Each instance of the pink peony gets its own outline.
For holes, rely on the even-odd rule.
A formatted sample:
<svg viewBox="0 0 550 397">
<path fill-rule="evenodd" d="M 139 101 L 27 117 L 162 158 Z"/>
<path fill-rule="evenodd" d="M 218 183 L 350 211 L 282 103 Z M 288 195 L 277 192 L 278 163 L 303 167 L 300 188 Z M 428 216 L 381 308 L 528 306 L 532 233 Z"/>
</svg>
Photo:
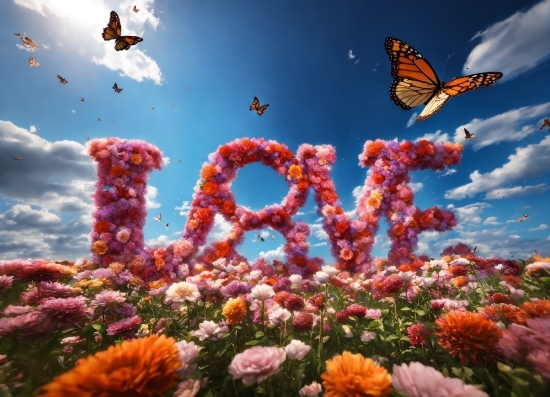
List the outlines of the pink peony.
<svg viewBox="0 0 550 397">
<path fill-rule="evenodd" d="M 242 379 L 243 384 L 247 386 L 258 382 L 262 382 L 270 376 L 279 372 L 281 364 L 286 360 L 286 353 L 283 349 L 276 347 L 272 347 L 254 346 L 235 356 L 228 368 L 229 373 L 232 375 L 233 379 Z"/>
<path fill-rule="evenodd" d="M 462 380 L 454 378 L 448 378 L 433 368 L 429 367 L 417 362 L 412 362 L 408 364 L 403 364 L 400 366 L 394 365 L 392 377 L 393 387 L 398 391 L 404 393 L 409 397 L 438 397 L 442 396 L 463 397 L 489 397 L 486 393 L 471 385 L 465 384 Z"/>
</svg>

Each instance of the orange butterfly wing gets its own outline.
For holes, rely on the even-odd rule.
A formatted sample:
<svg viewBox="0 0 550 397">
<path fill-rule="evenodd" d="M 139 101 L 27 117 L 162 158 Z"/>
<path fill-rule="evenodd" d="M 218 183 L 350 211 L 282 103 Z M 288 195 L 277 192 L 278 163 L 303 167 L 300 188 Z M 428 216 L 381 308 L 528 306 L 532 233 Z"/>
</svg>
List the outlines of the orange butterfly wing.
<svg viewBox="0 0 550 397">
<path fill-rule="evenodd" d="M 40 62 L 39 64 L 33 57 L 30 57 L 29 60 L 29 67 L 36 67 L 40 66 Z"/>
<path fill-rule="evenodd" d="M 479 73 L 461 77 L 453 79 L 442 87 L 442 90 L 450 96 L 454 97 L 479 88 L 489 86 L 493 84 L 500 79 L 504 75 L 500 72 L 488 72 L 484 73 Z"/>
<path fill-rule="evenodd" d="M 250 111 L 256 110 L 259 107 L 260 103 L 257 97 L 254 97 L 253 101 L 249 108 Z"/>
<path fill-rule="evenodd" d="M 140 37 L 136 36 L 121 36 L 116 39 L 115 50 L 119 51 L 123 50 L 127 50 L 132 46 L 144 40 Z"/>
<path fill-rule="evenodd" d="M 266 110 L 269 105 L 270 104 L 266 104 L 262 106 L 257 108 L 256 110 L 258 115 L 261 116 L 265 110 Z"/>
<path fill-rule="evenodd" d="M 113 39 L 117 39 L 121 34 L 121 27 L 120 20 L 118 15 L 115 11 L 111 11 L 110 15 L 110 19 L 107 27 L 103 29 L 102 37 L 106 42 Z"/>
</svg>

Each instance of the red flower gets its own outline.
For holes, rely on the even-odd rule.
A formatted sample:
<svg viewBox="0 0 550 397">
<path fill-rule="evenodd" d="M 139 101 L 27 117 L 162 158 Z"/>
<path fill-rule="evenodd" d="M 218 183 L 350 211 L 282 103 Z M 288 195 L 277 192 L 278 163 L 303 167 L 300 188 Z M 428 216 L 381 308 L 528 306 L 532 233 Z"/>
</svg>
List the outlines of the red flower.
<svg viewBox="0 0 550 397">
<path fill-rule="evenodd" d="M 424 324 L 418 323 L 410 326 L 407 330 L 408 335 L 411 345 L 427 345 L 428 343 L 427 339 L 429 338 L 430 333 L 428 328 Z"/>
<path fill-rule="evenodd" d="M 358 304 L 352 304 L 346 309 L 348 314 L 355 317 L 362 318 L 366 316 L 367 309 L 363 306 Z"/>
<path fill-rule="evenodd" d="M 313 314 L 306 312 L 300 312 L 294 317 L 293 324 L 297 331 L 302 332 L 311 330 L 313 326 Z"/>
<path fill-rule="evenodd" d="M 303 309 L 305 305 L 304 301 L 300 296 L 290 293 L 284 301 L 284 307 L 289 310 L 298 311 Z"/>
<path fill-rule="evenodd" d="M 341 310 L 336 313 L 336 319 L 339 323 L 343 324 L 347 324 L 349 321 L 349 315 L 347 311 L 345 310 Z M 366 315 L 366 311 L 365 309 L 365 313 Z"/>
<path fill-rule="evenodd" d="M 396 274 L 392 274 L 383 281 L 382 286 L 383 292 L 388 293 L 392 293 L 396 292 L 402 288 L 405 284 L 403 280 L 400 276 Z"/>
</svg>

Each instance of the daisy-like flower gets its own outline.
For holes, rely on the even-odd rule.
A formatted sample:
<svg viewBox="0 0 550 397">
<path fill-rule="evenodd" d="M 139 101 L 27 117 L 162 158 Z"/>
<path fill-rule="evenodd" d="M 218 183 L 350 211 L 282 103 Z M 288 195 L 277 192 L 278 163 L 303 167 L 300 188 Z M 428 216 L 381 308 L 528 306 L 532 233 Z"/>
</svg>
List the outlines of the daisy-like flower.
<svg viewBox="0 0 550 397">
<path fill-rule="evenodd" d="M 166 292 L 166 297 L 173 302 L 181 303 L 187 301 L 196 301 L 200 297 L 200 293 L 196 284 L 185 281 L 182 281 L 171 285 Z"/>
<path fill-rule="evenodd" d="M 437 397 L 441 396 L 464 397 L 489 397 L 486 393 L 478 389 L 474 386 L 465 384 L 461 379 L 444 377 L 440 372 L 431 367 L 423 365 L 417 362 L 412 362 L 408 365 L 403 363 L 401 366 L 394 365 L 392 379 L 394 388 L 410 397 Z"/>
<path fill-rule="evenodd" d="M 222 337 L 221 328 L 216 322 L 207 320 L 199 324 L 199 329 L 193 333 L 193 336 L 199 337 L 199 340 L 203 341 L 207 339 L 212 341 L 216 341 Z"/>
<path fill-rule="evenodd" d="M 299 340 L 292 340 L 284 349 L 287 355 L 290 360 L 296 360 L 301 361 L 305 356 L 311 350 L 311 346 L 307 345 L 303 342 Z"/>
<path fill-rule="evenodd" d="M 149 396 L 162 395 L 169 389 L 177 384 L 178 378 L 177 371 L 181 365 L 174 339 L 163 336 L 152 335 L 148 337 L 127 341 L 117 345 L 112 345 L 106 350 L 79 360 L 74 368 L 57 377 L 53 381 L 42 387 L 41 397 L 50 397 L 73 396 L 85 397 L 102 396 L 106 397 L 125 396 Z"/>
<path fill-rule="evenodd" d="M 360 354 L 353 354 L 345 350 L 342 355 L 338 355 L 326 361 L 326 372 L 321 375 L 326 392 L 323 396 L 330 397 L 369 396 L 386 397 L 392 393 L 391 383 L 392 379 L 386 369 L 378 365 L 372 360 L 368 358 L 366 359 Z"/>
<path fill-rule="evenodd" d="M 98 294 L 96 294 L 94 299 L 90 302 L 90 306 L 95 307 L 100 307 L 115 306 L 125 302 L 126 298 L 123 293 L 118 291 L 108 290 L 104 290 Z"/>
<path fill-rule="evenodd" d="M 243 299 L 239 298 L 235 298 L 228 301 L 224 306 L 222 312 L 225 318 L 227 324 L 232 325 L 240 324 L 246 316 L 247 312 L 247 307 L 246 303 Z"/>
<path fill-rule="evenodd" d="M 259 382 L 263 381 L 272 375 L 278 373 L 281 365 L 286 359 L 286 351 L 277 347 L 272 347 L 254 346 L 235 356 L 228 368 L 229 373 L 232 375 L 233 379 L 242 379 L 243 384 L 247 386 Z"/>
<path fill-rule="evenodd" d="M 251 291 L 249 296 L 254 299 L 257 299 L 263 302 L 264 302 L 272 297 L 275 293 L 272 286 L 271 286 L 267 284 L 260 284 L 255 286 L 254 286 Z"/>
<path fill-rule="evenodd" d="M 434 333 L 439 337 L 438 341 L 439 345 L 446 349 L 451 355 L 459 357 L 462 364 L 467 365 L 471 362 L 476 365 L 480 366 L 484 363 L 494 364 L 502 356 L 498 343 L 501 336 L 502 332 L 494 322 L 486 318 L 483 314 L 457 310 L 450 312 L 436 321 L 437 329 Z"/>
</svg>

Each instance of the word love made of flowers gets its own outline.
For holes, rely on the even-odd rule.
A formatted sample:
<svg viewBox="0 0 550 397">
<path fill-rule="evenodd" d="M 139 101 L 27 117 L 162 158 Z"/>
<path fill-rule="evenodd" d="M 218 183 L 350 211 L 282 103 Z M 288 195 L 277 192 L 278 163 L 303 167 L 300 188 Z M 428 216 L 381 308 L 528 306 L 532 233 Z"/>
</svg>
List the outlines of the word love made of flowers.
<svg viewBox="0 0 550 397">
<path fill-rule="evenodd" d="M 394 264 L 412 263 L 415 259 L 414 253 L 420 232 L 431 230 L 441 232 L 452 229 L 457 223 L 453 213 L 436 207 L 424 210 L 414 206 L 409 171 L 421 169 L 443 170 L 448 166 L 460 164 L 462 149 L 460 144 L 419 141 L 367 141 L 359 158 L 361 167 L 370 166 L 356 211 L 358 219 L 351 220 L 341 207 L 330 172 L 331 166 L 336 161 L 335 148 L 329 145 L 301 145 L 296 156 L 283 144 L 258 138 L 242 138 L 221 146 L 209 156 L 209 163 L 202 168 L 184 230 L 180 239 L 166 248 L 149 248 L 144 246 L 143 228 L 146 222 L 145 192 L 149 173 L 155 168 L 161 170 L 161 150 L 143 141 L 106 138 L 89 141 L 89 153 L 97 163 L 97 179 L 93 196 L 97 209 L 93 212 L 92 249 L 92 262 L 107 265 L 114 261 L 123 263 L 147 281 L 167 277 L 186 277 L 189 271 L 224 265 L 232 261 L 246 261 L 236 249 L 244 241 L 244 232 L 268 227 L 280 233 L 285 239 L 286 263 L 275 261 L 275 269 L 290 274 L 308 275 L 320 270 L 324 259 L 308 257 L 309 247 L 307 239 L 311 229 L 302 221 L 295 222 L 291 219 L 305 203 L 311 188 L 314 192 L 319 214 L 323 219 L 323 227 L 330 239 L 331 249 L 337 269 L 365 273 L 370 268 L 371 254 L 381 215 L 385 216 L 389 226 L 388 234 L 392 242 L 387 261 Z M 288 183 L 289 191 L 280 204 L 269 205 L 256 213 L 238 205 L 230 187 L 240 168 L 253 162 L 260 162 L 276 171 Z M 233 225 L 226 240 L 213 242 L 199 254 L 199 248 L 205 245 L 207 236 L 212 229 L 216 212 Z M 263 268 L 268 265 L 261 259 L 255 264 Z"/>
</svg>

